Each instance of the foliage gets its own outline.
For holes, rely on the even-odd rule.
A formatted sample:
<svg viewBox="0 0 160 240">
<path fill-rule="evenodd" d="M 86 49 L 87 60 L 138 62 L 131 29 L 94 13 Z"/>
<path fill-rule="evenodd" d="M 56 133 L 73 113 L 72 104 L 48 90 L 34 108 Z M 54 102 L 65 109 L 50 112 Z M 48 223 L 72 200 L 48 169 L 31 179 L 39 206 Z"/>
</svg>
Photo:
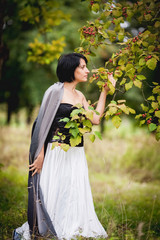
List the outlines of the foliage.
<svg viewBox="0 0 160 240">
<path fill-rule="evenodd" d="M 60 54 L 63 50 L 63 48 L 65 45 L 63 41 L 64 41 L 64 39 L 63 37 L 58 40 L 52 40 L 52 42 L 50 43 L 43 43 L 38 41 L 38 39 L 35 39 L 34 42 L 29 44 L 30 49 L 28 52 L 28 61 L 36 62 L 43 65 L 44 64 L 49 64 L 55 59 L 59 58 Z"/>
<path fill-rule="evenodd" d="M 64 39 L 60 38 L 56 40 L 49 41 L 47 33 L 53 31 L 53 27 L 54 27 L 61 24 L 64 20 L 70 21 L 70 15 L 65 13 L 59 9 L 59 5 L 57 1 L 47 1 L 43 0 L 39 1 L 33 1 L 31 2 L 26 0 L 21 2 L 21 9 L 19 13 L 20 19 L 23 21 L 27 22 L 36 26 L 38 31 L 38 35 L 41 36 L 41 41 L 40 41 L 36 38 L 34 42 L 29 44 L 30 50 L 29 48 L 28 55 L 28 61 L 31 61 L 36 62 L 40 64 L 50 64 L 54 59 L 58 59 L 61 53 L 63 52 L 65 44 L 63 43 Z"/>
<path fill-rule="evenodd" d="M 153 1 L 145 0 L 134 3 L 130 2 L 126 2 L 116 3 L 111 0 L 107 2 L 99 0 L 95 1 L 90 1 L 90 10 L 97 14 L 97 18 L 93 21 L 88 21 L 87 24 L 80 29 L 81 40 L 81 46 L 75 50 L 82 53 L 90 60 L 90 56 L 95 56 L 96 50 L 99 48 L 103 49 L 112 44 L 117 44 L 120 48 L 119 52 L 113 53 L 111 58 L 105 62 L 105 66 L 98 69 L 96 69 L 97 75 L 95 74 L 93 69 L 93 74 L 90 79 L 91 82 L 95 81 L 100 88 L 107 81 L 109 84 L 107 74 L 113 73 L 113 75 L 117 82 L 116 85 L 116 89 L 111 89 L 110 94 L 113 94 L 113 101 L 118 92 L 123 93 L 123 94 L 133 88 L 134 86 L 142 90 L 141 94 L 146 102 L 147 106 L 142 105 L 143 114 L 136 116 L 136 118 L 145 118 L 140 123 L 140 125 L 147 124 L 149 131 L 156 132 L 156 139 L 159 140 L 160 136 L 160 88 L 159 84 L 153 82 L 151 86 L 152 90 L 152 94 L 147 100 L 144 91 L 144 84 L 146 80 L 146 76 L 144 74 L 144 69 L 155 70 L 160 56 L 160 44 L 159 46 L 160 36 L 159 34 L 160 30 L 159 3 L 155 0 Z M 105 112 L 106 119 L 108 120 L 109 116 L 112 116 L 114 126 L 119 127 L 121 121 L 121 117 L 116 115 L 122 112 L 121 111 L 128 115 L 130 111 L 135 114 L 134 110 L 129 110 L 129 109 L 124 102 L 120 110 L 118 106 L 109 105 Z M 123 26 L 124 23 L 131 23 L 134 19 L 140 26 L 144 26 L 144 30 L 134 37 L 128 32 L 127 32 Z"/>
<path fill-rule="evenodd" d="M 17 124 L 20 123 L 19 112 L 23 107 L 26 112 L 26 120 L 29 124 L 32 120 L 34 110 L 41 102 L 45 90 L 52 84 L 57 81 L 56 70 L 56 61 L 62 51 L 66 53 L 75 51 L 74 49 L 80 41 L 79 37 L 78 28 L 90 17 L 90 13 L 86 14 L 87 8 L 87 2 L 78 5 L 74 0 L 49 1 L 47 0 L 33 1 L 21 0 L 23 1 L 11 0 L 1 1 L 4 8 L 0 8 L 0 15 L 4 15 L 3 22 L 4 20 L 3 30 L 1 29 L 3 36 L 3 44 L 8 54 L 3 61 L 4 62 L 0 80 L 1 87 L 0 92 L 0 103 L 4 103 L 4 108 L 8 119 L 3 122 L 11 123 L 15 113 L 16 114 Z M 3 53 L 0 57 L 3 58 Z M 72 23 L 70 20 L 72 17 Z"/>
<path fill-rule="evenodd" d="M 70 115 L 70 118 L 64 117 L 66 118 L 61 119 L 60 122 L 66 122 L 65 126 L 64 127 L 69 130 L 70 140 L 69 138 L 70 144 L 70 145 L 63 143 L 63 139 L 64 141 L 66 137 L 63 133 L 59 132 L 55 135 L 54 134 L 53 140 L 55 140 L 55 141 L 52 146 L 52 150 L 55 146 L 60 146 L 64 151 L 68 151 L 69 147 L 69 146 L 74 147 L 78 145 L 82 142 L 82 138 L 84 134 L 89 133 L 90 133 L 89 138 L 94 143 L 96 136 L 100 139 L 103 140 L 99 131 L 92 131 L 92 127 L 93 127 L 92 123 L 93 115 L 94 113 L 98 115 L 100 114 L 91 106 L 88 107 L 88 111 L 84 109 L 82 105 L 80 104 L 76 104 L 78 105 L 73 106 L 73 109 Z M 62 141 L 62 143 L 58 143 L 58 139 Z"/>
</svg>

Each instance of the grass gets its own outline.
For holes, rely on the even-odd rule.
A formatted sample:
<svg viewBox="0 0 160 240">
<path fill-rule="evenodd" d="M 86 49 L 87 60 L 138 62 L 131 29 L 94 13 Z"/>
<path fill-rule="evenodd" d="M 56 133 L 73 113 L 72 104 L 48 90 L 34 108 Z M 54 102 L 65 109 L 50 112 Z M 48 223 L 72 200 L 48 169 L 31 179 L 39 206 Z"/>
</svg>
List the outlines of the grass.
<svg viewBox="0 0 160 240">
<path fill-rule="evenodd" d="M 107 231 L 110 240 L 160 240 L 160 172 L 160 151 L 159 144 L 152 135 L 149 135 L 146 129 L 141 129 L 137 128 L 130 122 L 125 120 L 119 130 L 113 128 L 110 122 L 106 125 L 103 141 L 97 140 L 92 145 L 87 138 L 85 141 L 86 155 L 88 161 L 90 181 L 96 210 L 99 219 Z M 12 230 L 25 222 L 27 218 L 27 183 L 28 161 L 28 151 L 29 147 L 31 126 L 25 126 L 24 124 L 20 126 L 13 125 L 9 127 L 5 126 L 0 128 L 1 139 L 0 142 L 0 161 L 1 165 L 0 178 L 0 224 L 1 228 L 0 233 L 0 239 L 11 239 Z"/>
</svg>

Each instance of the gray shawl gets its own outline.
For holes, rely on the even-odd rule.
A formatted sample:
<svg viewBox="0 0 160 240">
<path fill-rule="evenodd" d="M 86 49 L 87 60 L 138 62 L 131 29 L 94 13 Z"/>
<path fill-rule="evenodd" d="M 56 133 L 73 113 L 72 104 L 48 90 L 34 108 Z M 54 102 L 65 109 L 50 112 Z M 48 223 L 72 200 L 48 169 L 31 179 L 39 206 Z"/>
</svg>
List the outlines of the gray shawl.
<svg viewBox="0 0 160 240">
<path fill-rule="evenodd" d="M 63 95 L 64 87 L 63 83 L 58 82 L 48 88 L 44 95 L 41 106 L 39 111 L 38 116 L 33 125 L 31 142 L 29 156 L 29 161 L 31 165 L 39 154 L 44 144 L 51 126 L 61 101 Z M 39 234 L 46 237 L 55 237 L 57 236 L 53 225 L 44 205 L 43 198 L 39 184 L 40 176 L 39 174 L 35 174 L 32 178 L 32 172 L 29 172 L 28 185 L 28 221 L 30 228 L 31 234 L 35 235 Z"/>
</svg>

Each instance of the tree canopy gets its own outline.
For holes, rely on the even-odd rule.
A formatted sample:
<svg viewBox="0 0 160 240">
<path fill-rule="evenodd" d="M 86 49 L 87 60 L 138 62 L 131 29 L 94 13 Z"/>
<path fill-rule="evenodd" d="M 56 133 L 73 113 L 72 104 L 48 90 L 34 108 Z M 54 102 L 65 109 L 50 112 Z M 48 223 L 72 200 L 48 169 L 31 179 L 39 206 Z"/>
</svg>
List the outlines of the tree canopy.
<svg viewBox="0 0 160 240">
<path fill-rule="evenodd" d="M 113 53 L 110 59 L 106 60 L 104 65 L 99 68 L 92 70 L 93 74 L 90 78 L 90 82 L 96 81 L 97 85 L 102 88 L 107 80 L 108 85 L 110 88 L 110 95 L 113 95 L 112 101 L 106 108 L 105 115 L 106 121 L 110 118 L 117 129 L 120 125 L 122 120 L 120 115 L 123 113 L 129 115 L 129 113 L 136 114 L 135 110 L 126 105 L 126 101 L 122 98 L 124 93 L 131 90 L 134 87 L 141 89 L 141 94 L 145 103 L 141 103 L 142 113 L 136 115 L 135 119 L 140 119 L 140 125 L 147 124 L 149 129 L 151 132 L 156 131 L 156 139 L 160 140 L 160 86 L 157 79 L 151 82 L 146 73 L 146 69 L 155 70 L 158 65 L 160 54 L 160 34 L 160 5 L 158 1 L 149 1 L 147 0 L 139 1 L 135 3 L 123 1 L 117 2 L 96 0 L 98 1 L 89 1 L 90 10 L 96 13 L 97 17 L 95 20 L 87 22 L 81 29 L 81 46 L 76 50 L 81 53 L 82 53 L 88 57 L 95 56 L 99 48 L 104 50 L 113 43 L 119 46 L 119 50 Z M 138 26 L 137 35 L 135 36 L 129 32 L 125 26 L 128 25 Z M 116 88 L 114 88 L 108 78 L 108 77 L 111 72 L 117 81 Z M 145 93 L 145 84 L 151 88 L 151 95 L 147 97 L 148 91 Z M 119 97 L 115 100 L 117 93 Z"/>
<path fill-rule="evenodd" d="M 13 113 L 17 113 L 21 108 L 26 107 L 29 122 L 33 110 L 41 101 L 45 90 L 52 84 L 57 81 L 55 70 L 57 58 L 59 57 L 62 52 L 74 51 L 74 49 L 80 41 L 78 31 L 83 22 L 90 16 L 85 13 L 88 11 L 86 2 L 78 6 L 73 0 L 51 1 L 42 0 L 40 1 L 35 0 L 31 1 L 24 0 L 20 1 L 14 0 L 11 1 L 7 0 L 1 2 L 0 14 L 1 18 L 1 33 L 0 37 L 1 41 L 1 52 L 4 52 L 0 56 L 1 76 L 0 81 L 1 85 L 0 94 L 0 103 L 7 103 L 7 112 L 8 124 Z"/>
<path fill-rule="evenodd" d="M 128 115 L 137 113 L 135 118 L 140 120 L 140 125 L 146 124 L 151 132 L 156 132 L 156 139 L 160 139 L 160 88 L 157 77 L 160 47 L 159 42 L 160 19 L 159 8 L 159 2 L 146 0 L 134 2 L 130 1 L 107 1 L 101 0 L 76 2 L 72 0 L 64 0 L 60 2 L 55 1 L 37 0 L 30 1 L 24 0 L 20 2 L 16 0 L 1 2 L 1 29 L 1 51 L 3 50 L 3 55 L 0 63 L 2 71 L 0 97 L 0 102 L 6 102 L 8 107 L 8 123 L 10 120 L 11 114 L 18 111 L 21 107 L 26 107 L 28 114 L 28 121 L 35 106 L 40 103 L 45 89 L 56 80 L 55 69 L 56 65 L 55 60 L 59 57 L 62 52 L 75 51 L 82 53 L 89 59 L 89 62 L 92 66 L 92 75 L 90 78 L 90 90 L 94 100 L 97 96 L 97 88 L 95 88 L 95 83 L 101 90 L 106 82 L 110 88 L 110 95 L 108 104 L 105 111 L 105 120 L 111 119 L 115 127 L 119 127 L 122 120 L 122 113 Z M 112 73 L 117 82 L 115 89 L 111 84 L 107 76 Z M 100 58 L 95 64 L 92 64 L 96 55 Z M 141 109 L 138 105 L 141 100 Z M 92 65 L 100 65 L 97 67 Z M 140 99 L 137 104 L 138 97 Z"/>
</svg>

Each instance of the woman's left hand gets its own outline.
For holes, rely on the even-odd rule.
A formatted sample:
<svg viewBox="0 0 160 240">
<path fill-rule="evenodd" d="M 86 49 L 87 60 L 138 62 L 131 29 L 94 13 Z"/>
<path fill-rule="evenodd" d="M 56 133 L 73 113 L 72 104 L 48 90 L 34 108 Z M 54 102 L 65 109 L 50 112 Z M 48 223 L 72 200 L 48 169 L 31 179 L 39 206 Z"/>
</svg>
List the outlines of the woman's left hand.
<svg viewBox="0 0 160 240">
<path fill-rule="evenodd" d="M 33 176 L 37 173 L 40 173 L 41 169 L 42 169 L 44 157 L 40 155 L 35 159 L 35 160 L 33 164 L 29 165 L 29 171 L 33 171 L 32 177 Z"/>
</svg>

